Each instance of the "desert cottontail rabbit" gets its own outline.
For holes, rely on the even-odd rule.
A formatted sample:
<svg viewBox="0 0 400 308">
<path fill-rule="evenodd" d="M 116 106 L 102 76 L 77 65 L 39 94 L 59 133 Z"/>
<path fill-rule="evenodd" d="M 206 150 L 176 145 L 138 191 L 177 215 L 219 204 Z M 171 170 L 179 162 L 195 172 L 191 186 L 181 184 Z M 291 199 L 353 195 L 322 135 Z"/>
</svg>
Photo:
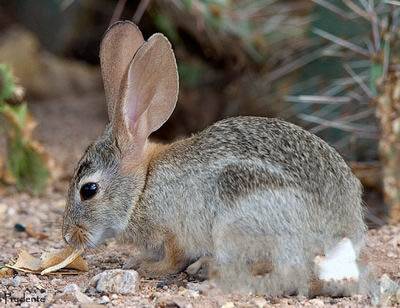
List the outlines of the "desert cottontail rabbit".
<svg viewBox="0 0 400 308">
<path fill-rule="evenodd" d="M 63 226 L 63 237 L 72 246 L 95 247 L 107 238 L 117 236 L 134 244 L 141 252 L 131 264 L 143 275 L 154 277 L 180 272 L 193 262 L 188 271 L 194 272 L 204 263 L 209 262 L 211 276 L 228 288 L 241 287 L 270 294 L 326 292 L 323 282 L 344 278 L 358 280 L 359 272 L 356 261 L 365 233 L 360 183 L 337 152 L 318 137 L 292 124 L 276 119 L 256 117 L 240 117 L 223 120 L 189 138 L 165 145 L 149 142 L 149 135 L 163 125 L 174 111 L 178 95 L 178 76 L 174 53 L 168 40 L 161 34 L 155 34 L 145 41 L 137 27 L 129 22 L 118 22 L 107 31 L 101 45 L 100 58 L 110 122 L 102 136 L 88 147 L 79 163 L 70 186 Z"/>
</svg>

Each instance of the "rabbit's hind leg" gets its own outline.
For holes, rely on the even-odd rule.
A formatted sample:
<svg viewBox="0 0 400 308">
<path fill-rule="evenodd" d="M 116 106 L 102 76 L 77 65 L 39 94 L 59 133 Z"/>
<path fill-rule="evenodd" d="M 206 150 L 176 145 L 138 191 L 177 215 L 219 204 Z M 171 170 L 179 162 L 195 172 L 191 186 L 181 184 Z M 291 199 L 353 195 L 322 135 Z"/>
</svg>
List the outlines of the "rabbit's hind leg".
<svg viewBox="0 0 400 308">
<path fill-rule="evenodd" d="M 215 259 L 212 269 L 211 278 L 223 289 L 227 291 L 233 291 L 250 292 L 258 294 L 278 296 L 279 295 L 292 295 L 296 294 L 309 295 L 310 285 L 311 265 L 307 264 L 306 259 L 302 254 L 302 249 L 297 249 L 301 243 L 296 244 L 296 238 L 278 238 L 267 233 L 263 234 L 258 233 L 251 229 L 251 225 L 247 224 L 247 228 L 240 227 L 237 223 L 228 223 L 223 227 L 218 229 L 215 234 Z"/>
</svg>

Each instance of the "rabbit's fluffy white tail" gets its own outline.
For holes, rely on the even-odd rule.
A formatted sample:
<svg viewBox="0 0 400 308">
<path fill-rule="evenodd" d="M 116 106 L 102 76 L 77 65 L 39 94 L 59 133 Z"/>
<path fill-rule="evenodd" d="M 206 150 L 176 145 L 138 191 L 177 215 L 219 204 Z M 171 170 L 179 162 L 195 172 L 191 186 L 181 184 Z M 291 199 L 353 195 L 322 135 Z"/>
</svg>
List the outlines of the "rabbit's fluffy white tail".
<svg viewBox="0 0 400 308">
<path fill-rule="evenodd" d="M 338 281 L 346 279 L 347 280 L 351 280 L 358 281 L 360 274 L 358 265 L 356 261 L 357 257 L 354 247 L 352 243 L 349 238 L 345 238 L 326 253 L 325 256 L 318 256 L 313 260 L 316 266 L 316 270 L 318 278 L 323 281 L 332 281 L 330 280 Z"/>
<path fill-rule="evenodd" d="M 314 260 L 314 274 L 320 282 L 321 287 L 317 295 L 338 296 L 347 296 L 355 294 L 365 294 L 369 293 L 369 286 L 373 280 L 373 277 L 369 269 L 364 267 L 360 267 L 357 261 L 357 253 L 351 240 L 347 238 L 343 238 L 339 243 L 327 251 L 324 256 L 317 256 Z"/>
</svg>

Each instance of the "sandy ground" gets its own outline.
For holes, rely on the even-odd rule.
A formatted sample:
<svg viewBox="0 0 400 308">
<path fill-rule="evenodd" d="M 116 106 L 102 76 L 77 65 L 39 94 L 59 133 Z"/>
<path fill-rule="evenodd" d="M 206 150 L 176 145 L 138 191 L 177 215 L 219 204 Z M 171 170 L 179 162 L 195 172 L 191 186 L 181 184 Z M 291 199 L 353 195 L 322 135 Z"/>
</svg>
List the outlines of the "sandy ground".
<svg viewBox="0 0 400 308">
<path fill-rule="evenodd" d="M 85 257 L 89 264 L 89 272 L 78 275 L 68 275 L 40 276 L 31 274 L 19 273 L 10 278 L 0 279 L 0 292 L 9 292 L 15 297 L 23 297 L 23 293 L 32 294 L 39 294 L 45 299 L 46 305 L 50 304 L 55 307 L 73 306 L 79 304 L 74 298 L 67 298 L 61 295 L 65 286 L 74 283 L 97 304 L 107 302 L 107 305 L 141 307 L 221 307 L 233 307 L 232 304 L 238 307 L 260 307 L 272 305 L 280 306 L 295 305 L 315 306 L 330 305 L 367 305 L 371 302 L 367 297 L 357 296 L 350 298 L 317 298 L 309 300 L 302 297 L 274 298 L 265 298 L 252 296 L 224 295 L 201 291 L 201 283 L 192 280 L 183 273 L 179 275 L 161 280 L 151 280 L 141 279 L 139 293 L 132 295 L 123 295 L 98 293 L 94 288 L 89 285 L 90 278 L 102 271 L 108 269 L 120 268 L 133 248 L 128 245 L 124 246 L 111 241 L 96 251 L 86 252 Z M 17 194 L 3 191 L 0 197 L 0 264 L 6 263 L 15 258 L 20 250 L 24 249 L 35 255 L 39 256 L 44 250 L 57 249 L 64 246 L 60 232 L 62 212 L 65 203 L 63 194 L 53 192 L 41 198 L 33 198 L 25 194 Z M 363 254 L 363 260 L 374 266 L 378 276 L 386 272 L 393 280 L 400 280 L 400 274 L 398 268 L 400 261 L 400 226 L 386 226 L 378 230 L 371 230 Z M 42 240 L 31 237 L 25 232 L 18 232 L 15 228 L 15 224 L 24 224 L 28 222 L 32 229 L 46 234 L 49 238 Z"/>
<path fill-rule="evenodd" d="M 45 250 L 62 248 L 64 244 L 61 238 L 61 223 L 65 200 L 66 182 L 83 150 L 103 129 L 107 118 L 104 105 L 104 98 L 100 95 L 91 97 L 71 97 L 54 101 L 42 102 L 29 106 L 40 124 L 37 129 L 37 136 L 55 160 L 61 171 L 59 179 L 53 182 L 49 191 L 42 197 L 33 197 L 0 187 L 0 265 L 7 263 L 16 257 L 22 248 L 38 257 Z M 44 299 L 46 306 L 58 307 L 75 306 L 92 306 L 102 304 L 125 307 L 228 307 L 301 306 L 370 306 L 369 298 L 361 296 L 349 298 L 323 298 L 307 299 L 303 297 L 267 298 L 252 296 L 224 295 L 204 290 L 203 284 L 190 278 L 184 273 L 161 280 L 151 280 L 141 279 L 139 291 L 133 295 L 122 295 L 97 292 L 88 282 L 93 276 L 107 269 L 120 268 L 133 250 L 131 246 L 124 246 L 112 241 L 95 251 L 86 252 L 85 257 L 89 264 L 89 272 L 78 275 L 61 276 L 59 275 L 47 276 L 19 273 L 10 278 L 0 278 L 0 307 L 4 305 L 4 292 L 9 292 L 14 298 L 22 298 L 26 294 L 35 294 Z M 398 266 L 400 263 L 400 226 L 385 226 L 379 229 L 369 231 L 367 243 L 362 255 L 363 260 L 373 266 L 378 277 L 385 273 L 398 282 L 400 275 Z M 79 303 L 76 298 L 70 298 L 62 295 L 64 288 L 70 284 L 77 284 L 80 288 L 92 301 L 91 305 Z M 17 232 L 15 224 L 29 225 L 33 230 L 44 233 L 49 237 L 41 240 L 30 236 L 25 232 Z M 27 307 L 32 305 L 23 303 Z"/>
</svg>

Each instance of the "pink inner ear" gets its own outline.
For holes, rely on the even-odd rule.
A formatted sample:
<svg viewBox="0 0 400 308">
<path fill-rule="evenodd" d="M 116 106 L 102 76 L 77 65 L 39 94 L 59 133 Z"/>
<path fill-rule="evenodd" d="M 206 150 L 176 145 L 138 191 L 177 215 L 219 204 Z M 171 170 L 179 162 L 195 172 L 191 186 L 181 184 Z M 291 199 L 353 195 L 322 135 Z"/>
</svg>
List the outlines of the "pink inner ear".
<svg viewBox="0 0 400 308">
<path fill-rule="evenodd" d="M 124 110 L 124 118 L 125 124 L 131 134 L 135 135 L 139 134 L 147 136 L 152 132 L 144 131 L 139 132 L 135 130 L 137 130 L 139 126 L 141 130 L 145 130 L 149 129 L 147 126 L 147 114 L 146 112 L 149 106 L 153 99 L 157 94 L 157 89 L 156 87 L 148 89 L 143 93 L 136 93 L 140 91 L 135 91 L 134 87 L 130 87 L 128 86 L 125 105 Z M 149 80 L 148 83 L 152 84 L 153 80 Z"/>
<path fill-rule="evenodd" d="M 131 133 L 134 131 L 137 125 L 138 121 L 138 113 L 137 115 L 138 109 L 138 103 L 139 99 L 136 97 L 131 97 L 131 95 L 128 95 L 129 99 L 124 109 L 124 119 L 126 126 Z"/>
<path fill-rule="evenodd" d="M 169 117 L 174 109 L 177 98 L 178 85 L 176 64 L 171 46 L 167 39 L 160 34 L 156 34 L 149 39 L 136 53 L 128 69 L 123 100 L 120 105 L 122 108 L 123 123 L 116 123 L 117 126 L 124 126 L 123 131 L 129 134 L 128 138 L 136 145 L 147 139 L 151 133 L 159 128 Z"/>
</svg>

